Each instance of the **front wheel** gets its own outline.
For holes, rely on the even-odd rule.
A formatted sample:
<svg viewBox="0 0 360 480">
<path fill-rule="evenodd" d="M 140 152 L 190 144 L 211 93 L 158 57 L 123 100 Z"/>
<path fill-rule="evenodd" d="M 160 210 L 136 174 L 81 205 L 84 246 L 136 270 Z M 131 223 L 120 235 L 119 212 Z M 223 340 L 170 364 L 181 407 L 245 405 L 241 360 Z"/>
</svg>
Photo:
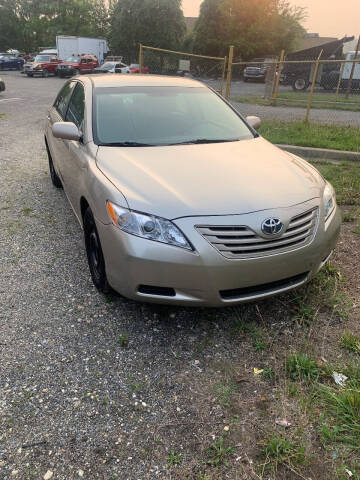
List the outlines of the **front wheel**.
<svg viewBox="0 0 360 480">
<path fill-rule="evenodd" d="M 46 78 L 49 76 L 49 71 L 46 69 L 44 69 L 42 75 L 45 79 Z"/>
<path fill-rule="evenodd" d="M 51 180 L 53 184 L 56 188 L 62 188 L 62 184 L 60 179 L 55 170 L 52 159 L 47 142 L 45 139 L 45 144 L 47 152 L 49 165 L 49 168 Z"/>
<path fill-rule="evenodd" d="M 74 76 L 76 76 L 80 75 L 80 70 L 79 69 L 75 69 L 74 72 Z"/>
<path fill-rule="evenodd" d="M 111 288 L 107 280 L 105 268 L 105 263 L 101 245 L 95 222 L 91 209 L 87 208 L 83 218 L 84 231 L 85 245 L 89 267 L 93 283 L 100 292 L 105 294 L 110 292 Z"/>
</svg>

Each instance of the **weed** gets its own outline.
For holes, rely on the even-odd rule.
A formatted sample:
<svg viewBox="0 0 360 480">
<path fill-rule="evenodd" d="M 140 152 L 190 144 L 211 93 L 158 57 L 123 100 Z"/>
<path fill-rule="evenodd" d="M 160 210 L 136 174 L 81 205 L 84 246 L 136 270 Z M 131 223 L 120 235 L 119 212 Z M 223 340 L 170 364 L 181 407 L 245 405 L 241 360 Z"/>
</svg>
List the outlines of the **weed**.
<svg viewBox="0 0 360 480">
<path fill-rule="evenodd" d="M 29 216 L 30 216 L 30 215 L 32 211 L 33 210 L 29 207 L 24 207 L 23 210 L 24 215 Z"/>
<path fill-rule="evenodd" d="M 305 454 L 305 448 L 294 442 L 282 436 L 277 433 L 273 433 L 265 440 L 262 449 L 262 453 L 265 457 L 265 462 L 264 466 L 267 468 L 272 467 L 275 471 L 278 465 L 283 464 L 289 465 L 298 464 L 304 464 L 306 459 Z"/>
<path fill-rule="evenodd" d="M 263 378 L 268 380 L 272 382 L 275 378 L 275 374 L 274 370 L 270 367 L 264 367 L 263 371 L 261 375 Z"/>
<path fill-rule="evenodd" d="M 293 354 L 289 355 L 286 361 L 286 369 L 288 374 L 292 380 L 309 381 L 318 379 L 322 373 L 322 369 L 318 366 L 316 362 L 310 358 L 307 354 Z"/>
<path fill-rule="evenodd" d="M 345 331 L 342 337 L 341 341 L 341 345 L 345 350 L 359 354 L 360 354 L 360 341 L 359 337 L 351 333 L 352 332 Z"/>
<path fill-rule="evenodd" d="M 226 447 L 224 444 L 224 439 L 222 435 L 207 449 L 206 453 L 208 454 L 207 462 L 206 463 L 210 465 L 216 466 L 221 465 L 229 466 L 227 458 L 235 452 L 235 448 L 230 446 Z"/>
<path fill-rule="evenodd" d="M 308 326 L 316 319 L 317 313 L 317 308 L 309 303 L 307 303 L 301 296 L 295 296 L 296 305 L 293 306 L 295 313 L 293 319 L 297 324 L 301 326 L 305 325 Z"/>
<path fill-rule="evenodd" d="M 127 348 L 129 344 L 129 335 L 128 333 L 124 333 L 119 336 L 118 341 L 119 345 L 123 348 Z"/>
<path fill-rule="evenodd" d="M 168 457 L 168 461 L 167 463 L 168 467 L 172 467 L 180 464 L 181 462 L 182 454 L 175 454 L 175 452 L 173 451 L 171 451 Z"/>
<path fill-rule="evenodd" d="M 317 398 L 324 411 L 320 428 L 320 433 L 322 438 L 325 443 L 340 443 L 349 445 L 353 450 L 360 451 L 360 389 L 339 389 L 323 385 L 320 385 L 317 394 Z"/>
<path fill-rule="evenodd" d="M 251 337 L 253 346 L 256 351 L 262 351 L 267 349 L 268 343 L 265 333 L 252 322 L 247 322 L 240 318 L 236 323 L 233 330 L 237 333 L 247 334 Z"/>
<path fill-rule="evenodd" d="M 355 217 L 354 213 L 350 212 L 346 212 L 348 213 L 343 213 L 342 217 L 342 221 L 346 223 L 350 223 L 354 221 L 356 217 Z"/>
<path fill-rule="evenodd" d="M 354 230 L 351 231 L 356 234 L 360 234 L 360 220 L 358 220 L 356 227 Z"/>
<path fill-rule="evenodd" d="M 214 388 L 216 397 L 219 404 L 220 405 L 225 408 L 231 406 L 231 398 L 238 390 L 238 386 L 235 382 L 231 381 L 226 385 L 225 385 L 221 383 L 217 383 Z"/>
</svg>

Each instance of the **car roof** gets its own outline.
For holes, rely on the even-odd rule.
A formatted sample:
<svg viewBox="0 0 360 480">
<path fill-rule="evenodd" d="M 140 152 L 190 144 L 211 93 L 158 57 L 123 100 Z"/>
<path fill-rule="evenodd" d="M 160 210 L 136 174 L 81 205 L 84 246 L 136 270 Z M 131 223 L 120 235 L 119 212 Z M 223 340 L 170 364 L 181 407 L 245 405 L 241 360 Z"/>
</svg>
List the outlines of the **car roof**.
<svg viewBox="0 0 360 480">
<path fill-rule="evenodd" d="M 198 81 L 187 78 L 146 74 L 142 75 L 139 74 L 135 75 L 105 75 L 97 74 L 88 76 L 95 88 L 102 87 L 111 87 L 134 86 L 158 86 L 181 87 L 200 87 L 207 88 L 204 84 Z"/>
</svg>

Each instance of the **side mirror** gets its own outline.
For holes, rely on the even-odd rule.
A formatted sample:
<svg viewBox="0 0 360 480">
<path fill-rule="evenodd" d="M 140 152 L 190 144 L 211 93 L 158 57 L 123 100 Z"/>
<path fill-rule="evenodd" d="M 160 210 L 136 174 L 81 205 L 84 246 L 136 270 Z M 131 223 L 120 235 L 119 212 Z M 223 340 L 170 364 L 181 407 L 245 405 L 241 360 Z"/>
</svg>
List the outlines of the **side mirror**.
<svg viewBox="0 0 360 480">
<path fill-rule="evenodd" d="M 66 140 L 72 140 L 79 141 L 81 136 L 81 135 L 78 128 L 74 123 L 70 122 L 55 122 L 52 127 L 52 132 L 54 136 L 54 137 L 59 138 Z"/>
<path fill-rule="evenodd" d="M 255 129 L 257 129 L 259 128 L 261 124 L 261 120 L 259 117 L 255 116 L 249 116 L 245 118 L 247 119 L 246 120 L 249 125 Z"/>
</svg>

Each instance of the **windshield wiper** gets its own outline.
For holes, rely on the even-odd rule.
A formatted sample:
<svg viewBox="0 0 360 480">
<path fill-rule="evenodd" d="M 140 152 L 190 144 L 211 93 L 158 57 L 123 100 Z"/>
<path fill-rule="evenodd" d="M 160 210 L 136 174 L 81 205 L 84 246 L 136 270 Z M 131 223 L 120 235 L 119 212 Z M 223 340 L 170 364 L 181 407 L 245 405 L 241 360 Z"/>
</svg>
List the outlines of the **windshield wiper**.
<svg viewBox="0 0 360 480">
<path fill-rule="evenodd" d="M 130 141 L 127 141 L 123 142 L 117 142 L 105 143 L 101 143 L 97 146 L 101 146 L 120 147 L 141 147 L 156 146 L 150 144 L 135 142 Z"/>
<path fill-rule="evenodd" d="M 239 141 L 239 139 L 238 138 L 230 139 L 213 139 L 199 138 L 201 139 L 196 139 L 177 143 L 169 144 L 172 145 L 182 145 L 201 144 L 219 143 L 232 142 Z"/>
</svg>

